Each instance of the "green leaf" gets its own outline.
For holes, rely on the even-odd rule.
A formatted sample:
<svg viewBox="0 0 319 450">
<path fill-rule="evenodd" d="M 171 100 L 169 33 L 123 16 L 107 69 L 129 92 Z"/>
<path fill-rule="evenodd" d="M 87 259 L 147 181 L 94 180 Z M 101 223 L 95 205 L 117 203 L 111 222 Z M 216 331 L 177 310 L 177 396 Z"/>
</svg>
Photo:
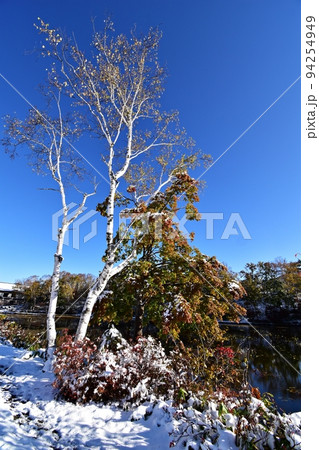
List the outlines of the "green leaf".
<svg viewBox="0 0 319 450">
<path fill-rule="evenodd" d="M 219 417 L 224 415 L 228 413 L 228 411 L 225 405 L 223 404 L 225 403 L 221 403 L 219 406 L 218 413 Z"/>
</svg>

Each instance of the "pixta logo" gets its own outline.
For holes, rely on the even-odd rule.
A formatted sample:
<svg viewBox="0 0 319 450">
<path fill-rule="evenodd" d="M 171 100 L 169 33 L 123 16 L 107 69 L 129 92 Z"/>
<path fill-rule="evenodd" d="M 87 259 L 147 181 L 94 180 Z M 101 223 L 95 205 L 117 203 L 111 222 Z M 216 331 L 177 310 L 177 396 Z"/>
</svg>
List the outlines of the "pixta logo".
<svg viewBox="0 0 319 450">
<path fill-rule="evenodd" d="M 167 219 L 160 213 L 134 213 L 129 216 L 120 213 L 119 218 L 119 222 L 122 226 L 121 238 L 126 238 L 127 232 L 134 222 L 139 225 L 137 226 L 138 236 L 147 235 L 152 232 L 155 233 L 155 238 L 160 239 L 162 230 L 162 221 Z M 226 223 L 224 221 L 224 227 L 223 232 L 219 238 L 223 240 L 227 240 L 232 236 L 240 236 L 245 240 L 252 240 L 251 236 L 241 216 L 237 211 L 230 214 L 230 215 Z M 224 214 L 212 212 L 210 213 L 204 212 L 206 213 L 200 213 L 200 220 L 206 223 L 205 232 L 205 237 L 208 241 L 214 239 L 214 220 L 224 220 Z M 172 215 L 171 219 L 178 227 L 180 231 L 184 234 L 186 238 L 190 238 L 190 234 L 186 226 L 189 221 L 186 214 L 179 219 L 176 215 Z M 153 223 L 153 227 L 149 226 Z"/>
<path fill-rule="evenodd" d="M 78 250 L 80 247 L 80 227 L 85 223 L 90 222 L 91 228 L 90 232 L 83 236 L 83 243 L 87 242 L 97 235 L 97 220 L 92 220 L 93 218 L 98 212 L 94 210 L 90 210 L 84 214 L 80 215 L 71 225 L 72 233 L 72 247 Z M 52 239 L 57 242 L 57 236 L 59 228 L 59 221 L 63 214 L 63 208 L 52 215 Z M 79 205 L 73 202 L 67 205 L 69 213 L 67 217 L 67 220 L 71 219 L 78 210 L 79 209 L 73 209 Z M 65 234 L 64 245 L 70 245 L 70 230 L 68 229 Z M 85 211 L 88 209 L 84 206 L 83 211 Z"/>
</svg>

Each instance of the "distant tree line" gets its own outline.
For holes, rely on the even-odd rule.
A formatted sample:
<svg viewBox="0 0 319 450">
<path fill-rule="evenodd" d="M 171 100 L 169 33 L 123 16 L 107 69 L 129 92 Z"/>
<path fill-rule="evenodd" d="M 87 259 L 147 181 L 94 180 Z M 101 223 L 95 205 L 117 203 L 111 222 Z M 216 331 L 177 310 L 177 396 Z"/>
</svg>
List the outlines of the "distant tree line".
<svg viewBox="0 0 319 450">
<path fill-rule="evenodd" d="M 61 275 L 58 294 L 58 306 L 60 309 L 64 309 L 68 307 L 76 300 L 83 297 L 85 301 L 85 294 L 91 286 L 95 279 L 93 275 L 89 274 L 73 274 L 62 270 Z M 28 303 L 30 308 L 33 309 L 38 306 L 48 306 L 50 298 L 52 280 L 51 276 L 47 275 L 41 276 L 34 275 L 16 282 L 16 288 L 22 293 L 24 300 Z"/>
<path fill-rule="evenodd" d="M 261 304 L 281 308 L 291 309 L 300 307 L 301 295 L 301 261 L 290 262 L 280 259 L 273 262 L 258 262 L 257 264 L 251 263 L 246 264 L 245 269 L 240 272 L 240 276 L 241 282 L 247 294 L 242 298 L 245 302 L 245 307 L 255 307 Z"/>
<path fill-rule="evenodd" d="M 244 268 L 238 275 L 229 272 L 214 258 L 208 258 L 196 268 L 188 265 L 187 261 L 192 256 L 194 265 L 201 254 L 193 250 L 176 230 L 173 247 L 167 240 L 160 248 L 150 242 L 144 243 L 143 256 L 137 263 L 132 264 L 122 273 L 115 277 L 108 290 L 103 295 L 95 311 L 98 321 L 106 320 L 117 324 L 122 321 L 131 321 L 134 336 L 142 335 L 142 329 L 150 321 L 155 323 L 161 331 L 166 329 L 176 337 L 180 332 L 182 323 L 193 322 L 188 316 L 195 315 L 197 326 L 204 320 L 215 321 L 220 313 L 220 319 L 227 313 L 231 318 L 231 309 L 226 308 L 228 302 L 224 302 L 218 313 L 211 303 L 217 297 L 223 295 L 230 300 L 235 313 L 244 313 L 244 310 L 240 311 L 237 304 L 232 302 L 232 297 L 241 298 L 246 309 L 262 306 L 286 309 L 299 309 L 301 300 L 301 261 L 289 262 L 281 259 L 274 262 L 247 263 Z M 81 300 L 95 280 L 94 276 L 89 274 L 73 274 L 62 271 L 58 297 L 58 308 L 64 309 L 70 306 L 72 302 L 80 298 L 79 304 L 75 304 L 75 308 L 82 304 Z M 34 275 L 16 282 L 16 286 L 32 309 L 38 306 L 47 306 L 50 298 L 51 284 L 51 277 L 47 275 L 41 277 Z M 210 282 L 216 281 L 214 287 L 218 287 L 217 292 L 209 287 L 208 273 L 212 277 Z M 229 296 L 230 286 L 237 283 L 236 292 Z M 178 257 L 180 249 L 184 252 L 184 257 Z M 215 310 L 211 320 L 209 311 Z M 205 279 L 199 275 L 205 271 Z M 217 278 L 220 285 L 215 285 Z"/>
</svg>

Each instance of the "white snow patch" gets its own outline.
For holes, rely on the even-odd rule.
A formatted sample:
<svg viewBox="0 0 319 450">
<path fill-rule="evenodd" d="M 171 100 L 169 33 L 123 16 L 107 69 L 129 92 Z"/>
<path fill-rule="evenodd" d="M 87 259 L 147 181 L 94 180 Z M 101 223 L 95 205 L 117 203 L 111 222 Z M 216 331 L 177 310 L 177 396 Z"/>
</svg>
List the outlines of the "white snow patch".
<svg viewBox="0 0 319 450">
<path fill-rule="evenodd" d="M 15 348 L 7 343 L 0 343 L 0 448 L 4 450 L 13 449 L 41 449 L 46 450 L 50 448 L 61 449 L 122 449 L 133 448 L 139 450 L 149 448 L 155 450 L 168 449 L 174 439 L 175 448 L 182 449 L 190 445 L 194 448 L 227 450 L 236 449 L 234 432 L 225 428 L 235 429 L 237 418 L 231 413 L 224 414 L 224 426 L 218 415 L 218 406 L 216 402 L 209 402 L 207 409 L 202 413 L 193 408 L 197 402 L 196 397 L 190 397 L 187 407 L 176 408 L 172 406 L 172 401 L 165 401 L 152 398 L 150 402 L 145 402 L 133 410 L 125 411 L 113 405 L 92 404 L 76 405 L 56 398 L 56 392 L 52 386 L 54 375 L 43 371 L 43 360 L 38 357 L 33 357 L 31 352 Z M 296 449 L 300 449 L 300 437 L 298 429 L 301 419 L 300 412 L 284 417 L 289 433 L 288 440 Z M 195 437 L 202 426 L 208 427 L 209 435 L 217 438 L 212 440 L 208 437 L 201 444 Z M 253 398 L 250 406 L 253 410 L 262 405 L 261 401 Z M 135 388 L 143 390 L 143 382 Z M 269 441 L 269 445 L 273 448 L 273 443 Z"/>
</svg>

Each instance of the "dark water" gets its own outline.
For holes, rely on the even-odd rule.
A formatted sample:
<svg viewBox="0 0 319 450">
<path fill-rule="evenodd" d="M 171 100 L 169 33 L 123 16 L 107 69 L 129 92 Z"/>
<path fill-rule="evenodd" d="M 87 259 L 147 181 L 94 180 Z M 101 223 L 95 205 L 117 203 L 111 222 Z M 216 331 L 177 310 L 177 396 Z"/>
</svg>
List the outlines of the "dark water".
<svg viewBox="0 0 319 450">
<path fill-rule="evenodd" d="M 36 332 L 46 333 L 46 315 L 44 314 L 35 313 L 15 314 L 3 313 L 7 318 L 21 325 L 24 329 Z M 69 329 L 71 333 L 75 331 L 78 323 L 78 317 L 73 316 L 69 315 L 64 315 L 56 321 L 57 332 L 61 334 L 64 329 Z"/>
<path fill-rule="evenodd" d="M 234 349 L 238 349 L 247 356 L 248 364 L 248 380 L 251 385 L 258 388 L 262 394 L 266 392 L 273 394 L 277 407 L 288 413 L 301 411 L 301 382 L 299 373 L 301 360 L 300 351 L 300 327 L 257 327 L 258 333 L 247 325 L 225 325 L 221 326 L 227 330 L 227 336 L 228 342 Z M 46 315 L 38 314 L 6 314 L 10 319 L 14 320 L 26 329 L 45 332 Z M 57 323 L 58 333 L 62 333 L 63 329 L 68 328 L 72 334 L 76 329 L 79 318 L 72 316 L 63 316 Z"/>
<path fill-rule="evenodd" d="M 236 348 L 241 349 L 246 355 L 249 367 L 248 372 L 248 380 L 251 385 L 258 388 L 262 394 L 266 392 L 273 394 L 277 407 L 288 413 L 296 412 L 301 410 L 301 378 L 299 373 L 301 370 L 301 349 L 300 328 L 295 326 L 289 327 L 256 327 L 257 331 L 253 330 L 249 325 L 239 326 L 232 325 L 226 327 L 229 344 Z"/>
</svg>

